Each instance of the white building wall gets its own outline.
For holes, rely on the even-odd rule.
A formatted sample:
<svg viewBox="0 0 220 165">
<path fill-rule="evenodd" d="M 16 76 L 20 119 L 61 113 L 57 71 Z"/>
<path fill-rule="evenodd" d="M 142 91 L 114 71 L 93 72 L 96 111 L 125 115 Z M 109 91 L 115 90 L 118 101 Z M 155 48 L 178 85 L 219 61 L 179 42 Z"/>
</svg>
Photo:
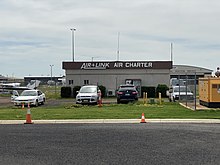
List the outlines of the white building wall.
<svg viewBox="0 0 220 165">
<path fill-rule="evenodd" d="M 73 84 L 69 86 L 80 86 L 84 85 L 84 80 L 89 80 L 90 85 L 91 84 L 96 84 L 105 86 L 108 90 L 115 90 L 120 84 L 124 84 L 126 79 L 140 79 L 141 81 L 141 86 L 155 86 L 155 87 L 159 84 L 165 84 L 169 87 L 170 74 L 170 70 L 168 69 L 115 69 L 95 70 L 82 70 L 78 69 L 80 70 L 66 70 L 67 86 L 69 81 L 69 80 L 73 80 Z"/>
</svg>

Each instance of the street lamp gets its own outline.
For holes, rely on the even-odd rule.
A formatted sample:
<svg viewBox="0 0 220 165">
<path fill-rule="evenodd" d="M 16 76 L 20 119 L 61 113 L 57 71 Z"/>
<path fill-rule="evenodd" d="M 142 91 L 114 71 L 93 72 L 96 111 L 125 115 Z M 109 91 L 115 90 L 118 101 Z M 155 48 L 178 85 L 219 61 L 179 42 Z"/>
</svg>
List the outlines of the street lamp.
<svg viewBox="0 0 220 165">
<path fill-rule="evenodd" d="M 76 30 L 75 28 L 71 28 L 70 31 L 71 29 L 72 37 L 72 55 L 73 61 L 74 63 L 74 58 L 75 48 L 75 44 L 74 40 L 75 42 L 74 33 Z"/>
<path fill-rule="evenodd" d="M 50 65 L 51 69 L 51 82 L 52 80 L 52 67 L 55 65 Z"/>
</svg>

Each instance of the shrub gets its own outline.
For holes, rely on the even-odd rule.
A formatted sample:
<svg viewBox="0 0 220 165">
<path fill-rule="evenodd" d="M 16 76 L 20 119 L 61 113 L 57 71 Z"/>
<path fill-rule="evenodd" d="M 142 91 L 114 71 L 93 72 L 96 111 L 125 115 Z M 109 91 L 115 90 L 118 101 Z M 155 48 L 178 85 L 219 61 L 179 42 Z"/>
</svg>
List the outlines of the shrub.
<svg viewBox="0 0 220 165">
<path fill-rule="evenodd" d="M 161 97 L 167 97 L 166 92 L 169 88 L 168 89 L 167 85 L 163 84 L 158 84 L 157 88 L 156 89 L 156 97 L 160 96 L 159 95 L 159 91 L 161 93 Z"/>
<path fill-rule="evenodd" d="M 98 86 L 101 91 L 102 95 L 102 97 L 106 97 L 106 87 L 101 85 Z"/>
<path fill-rule="evenodd" d="M 61 87 L 61 98 L 70 98 L 71 96 L 71 87 Z"/>
</svg>

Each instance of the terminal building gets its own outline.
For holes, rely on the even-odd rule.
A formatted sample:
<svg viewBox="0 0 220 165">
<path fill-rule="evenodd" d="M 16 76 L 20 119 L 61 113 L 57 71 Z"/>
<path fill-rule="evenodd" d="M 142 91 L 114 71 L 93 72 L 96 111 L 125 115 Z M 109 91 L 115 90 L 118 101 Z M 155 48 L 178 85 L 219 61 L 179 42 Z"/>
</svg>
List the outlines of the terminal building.
<svg viewBox="0 0 220 165">
<path fill-rule="evenodd" d="M 172 61 L 145 61 L 139 62 L 141 61 L 131 62 L 122 62 L 116 61 L 118 62 L 63 62 L 63 68 L 66 72 L 66 79 L 67 85 L 80 86 L 90 84 L 96 84 L 106 86 L 107 88 L 116 89 L 120 84 L 124 84 L 130 82 L 134 83 L 138 83 L 138 85 L 145 86 L 153 86 L 156 84 L 168 84 L 169 82 L 170 69 L 172 68 Z"/>
</svg>

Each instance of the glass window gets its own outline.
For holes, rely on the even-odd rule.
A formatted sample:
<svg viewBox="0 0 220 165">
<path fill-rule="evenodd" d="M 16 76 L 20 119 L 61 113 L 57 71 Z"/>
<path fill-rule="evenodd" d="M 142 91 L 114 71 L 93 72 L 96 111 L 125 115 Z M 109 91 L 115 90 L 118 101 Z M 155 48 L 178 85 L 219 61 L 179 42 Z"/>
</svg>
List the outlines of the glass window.
<svg viewBox="0 0 220 165">
<path fill-rule="evenodd" d="M 93 93 L 97 92 L 97 87 L 85 86 L 80 89 L 80 93 Z"/>
<path fill-rule="evenodd" d="M 178 86 L 174 88 L 174 92 L 186 92 L 186 87 L 184 86 L 182 86 L 178 87 Z M 187 92 L 191 92 L 192 91 L 188 88 L 187 88 Z"/>
<path fill-rule="evenodd" d="M 69 85 L 73 84 L 73 80 L 69 80 Z"/>
<path fill-rule="evenodd" d="M 89 84 L 89 80 L 84 80 L 84 85 L 88 85 Z"/>
<path fill-rule="evenodd" d="M 29 91 L 28 89 L 27 91 L 23 91 L 21 94 L 21 96 L 37 96 L 37 92 L 35 91 L 30 91 L 32 90 Z"/>
</svg>

